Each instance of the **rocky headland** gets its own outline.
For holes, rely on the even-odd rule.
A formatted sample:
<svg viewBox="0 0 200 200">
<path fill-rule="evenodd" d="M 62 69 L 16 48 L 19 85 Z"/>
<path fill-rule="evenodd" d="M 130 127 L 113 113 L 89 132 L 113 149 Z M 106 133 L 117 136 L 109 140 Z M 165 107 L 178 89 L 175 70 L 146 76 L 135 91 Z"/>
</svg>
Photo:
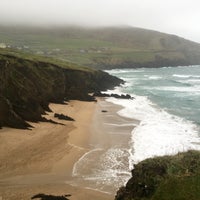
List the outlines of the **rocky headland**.
<svg viewBox="0 0 200 200">
<path fill-rule="evenodd" d="M 48 62 L 37 59 L 24 58 L 20 56 L 5 54 L 6 53 L 0 55 L 0 127 L 5 126 L 16 128 L 27 128 L 31 126 L 26 121 L 36 122 L 45 120 L 42 116 L 46 111 L 50 111 L 49 106 L 48 106 L 50 102 L 55 103 L 61 103 L 68 100 L 85 100 L 90 101 L 95 99 L 87 94 L 90 93 L 101 90 L 106 90 L 122 83 L 123 81 L 104 72 L 75 66 L 71 64 L 63 66 L 54 62 Z"/>
</svg>

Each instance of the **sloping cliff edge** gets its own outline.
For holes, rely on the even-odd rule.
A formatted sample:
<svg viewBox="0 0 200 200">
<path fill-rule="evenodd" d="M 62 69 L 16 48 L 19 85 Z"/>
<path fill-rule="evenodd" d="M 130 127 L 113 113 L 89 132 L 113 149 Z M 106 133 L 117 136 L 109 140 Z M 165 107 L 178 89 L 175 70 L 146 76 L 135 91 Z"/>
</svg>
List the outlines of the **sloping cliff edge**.
<svg viewBox="0 0 200 200">
<path fill-rule="evenodd" d="M 115 200 L 149 200 L 147 199 L 156 200 L 194 200 L 200 199 L 200 186 L 199 182 L 200 178 L 200 151 L 189 151 L 184 153 L 180 153 L 174 156 L 167 156 L 154 158 L 145 160 L 134 166 L 134 168 L 132 171 L 132 177 L 127 183 L 125 187 L 121 187 L 117 193 Z"/>
<path fill-rule="evenodd" d="M 65 64 L 64 66 L 56 64 L 52 62 L 45 62 L 41 60 L 24 58 L 14 55 L 0 53 L 0 127 L 5 126 L 16 128 L 28 128 L 29 125 L 26 121 L 36 122 L 45 120 L 41 115 L 50 110 L 48 106 L 50 102 L 57 103 L 61 103 L 65 100 L 69 100 L 73 99 L 80 100 L 92 100 L 88 93 L 111 88 L 123 82 L 119 78 L 113 77 L 106 73 L 101 71 L 89 69 L 89 68 L 78 67 L 68 63 L 69 67 Z"/>
</svg>

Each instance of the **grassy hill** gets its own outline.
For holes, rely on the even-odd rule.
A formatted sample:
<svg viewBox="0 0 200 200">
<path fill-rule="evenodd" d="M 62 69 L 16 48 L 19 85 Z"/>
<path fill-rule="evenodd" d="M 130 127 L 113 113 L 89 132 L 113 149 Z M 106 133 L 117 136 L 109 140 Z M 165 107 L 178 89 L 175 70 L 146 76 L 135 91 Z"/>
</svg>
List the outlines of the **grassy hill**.
<svg viewBox="0 0 200 200">
<path fill-rule="evenodd" d="M 82 65 L 91 66 L 98 68 L 106 68 L 127 67 L 125 68 L 134 67 L 152 67 L 171 66 L 197 64 L 200 64 L 200 44 L 181 38 L 177 36 L 144 29 L 128 27 L 92 28 L 71 27 L 59 28 L 18 28 L 0 27 L 0 43 L 4 43 L 8 46 L 28 52 L 34 53 L 40 55 L 44 55 L 50 57 L 54 57 Z"/>
<path fill-rule="evenodd" d="M 26 128 L 30 125 L 25 121 L 32 121 L 36 122 L 46 120 L 42 116 L 46 111 L 50 111 L 48 106 L 50 102 L 61 103 L 65 100 L 77 99 L 80 100 L 92 100 L 88 93 L 111 88 L 121 83 L 122 81 L 115 77 L 113 77 L 104 72 L 79 66 L 72 63 L 62 61 L 51 58 L 47 58 L 26 53 L 22 53 L 19 51 L 14 50 L 0 49 L 0 126 L 7 126 L 17 128 Z"/>
<path fill-rule="evenodd" d="M 115 200 L 178 200 L 196 200 L 200 199 L 200 186 L 199 182 L 200 178 L 200 151 L 189 151 L 184 153 L 180 153 L 174 156 L 167 156 L 154 158 L 145 160 L 134 166 L 134 168 L 132 171 L 132 178 L 127 182 L 126 186 L 121 188 L 117 193 Z"/>
</svg>

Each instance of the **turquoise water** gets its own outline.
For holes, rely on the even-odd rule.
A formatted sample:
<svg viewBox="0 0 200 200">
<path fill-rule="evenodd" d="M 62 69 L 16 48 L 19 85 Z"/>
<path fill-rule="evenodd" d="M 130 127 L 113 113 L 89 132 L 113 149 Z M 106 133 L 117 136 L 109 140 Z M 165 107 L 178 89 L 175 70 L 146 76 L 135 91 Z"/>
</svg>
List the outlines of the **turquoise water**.
<svg viewBox="0 0 200 200">
<path fill-rule="evenodd" d="M 147 68 L 127 70 L 112 70 L 108 72 L 123 79 L 127 82 L 125 87 L 121 90 L 126 93 L 135 94 L 141 96 L 145 96 L 154 103 L 164 109 L 168 112 L 181 117 L 188 120 L 200 125 L 200 66 L 187 66 L 185 67 L 177 67 L 155 68 Z"/>
</svg>

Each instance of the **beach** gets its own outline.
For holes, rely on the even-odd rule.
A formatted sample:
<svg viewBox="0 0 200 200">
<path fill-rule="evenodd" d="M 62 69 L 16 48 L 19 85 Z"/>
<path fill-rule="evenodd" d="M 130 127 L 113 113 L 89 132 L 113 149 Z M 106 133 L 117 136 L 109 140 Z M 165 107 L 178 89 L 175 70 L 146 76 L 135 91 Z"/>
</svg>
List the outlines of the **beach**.
<svg viewBox="0 0 200 200">
<path fill-rule="evenodd" d="M 73 177 L 76 178 L 76 182 L 80 185 L 87 185 L 87 187 L 91 188 L 105 192 L 115 195 L 117 190 L 126 183 L 131 176 L 132 163 L 130 163 L 130 149 L 131 133 L 134 128 L 139 121 L 121 116 L 117 113 L 124 108 L 123 107 L 101 99 L 98 99 L 98 103 L 96 105 L 91 125 L 91 134 L 89 140 L 90 146 L 90 150 L 79 159 L 75 164 L 73 170 Z"/>
<path fill-rule="evenodd" d="M 26 200 L 40 193 L 51 195 L 60 196 L 70 194 L 69 200 L 113 200 L 118 189 L 125 184 L 131 177 L 131 172 L 133 165 L 144 159 L 159 155 L 173 154 L 181 146 L 177 144 L 178 140 L 169 145 L 164 145 L 174 140 L 175 136 L 169 138 L 169 134 L 165 135 L 162 131 L 152 131 L 148 134 L 151 129 L 143 130 L 154 118 L 161 115 L 168 116 L 165 112 L 161 112 L 157 108 L 153 108 L 146 104 L 145 98 L 137 96 L 134 100 L 124 100 L 113 98 L 98 98 L 96 102 L 74 101 L 70 101 L 65 104 L 50 104 L 50 109 L 54 112 L 48 112 L 44 117 L 50 120 L 57 122 L 57 124 L 48 122 L 30 123 L 33 127 L 31 130 L 4 128 L 0 130 L 0 199 L 13 200 Z M 194 134 L 188 135 L 190 129 L 187 125 L 187 131 L 182 131 L 179 138 L 186 144 L 184 140 L 191 136 L 191 144 L 199 146 L 199 137 Z M 54 117 L 55 113 L 67 115 L 74 119 L 73 121 L 60 120 Z M 175 118 L 168 117 L 163 119 L 166 124 L 166 119 L 173 124 L 177 124 Z M 168 139 L 162 140 L 153 139 L 159 137 Z M 189 139 L 188 147 L 191 147 Z M 168 149 L 173 151 L 171 154 Z M 150 110 L 151 112 L 143 113 Z M 153 125 L 157 125 L 157 121 Z"/>
<path fill-rule="evenodd" d="M 47 118 L 63 124 L 55 124 L 47 122 L 31 123 L 34 128 L 31 130 L 24 130 L 8 128 L 4 128 L 0 130 L 0 197 L 3 199 L 21 199 L 29 199 L 36 194 L 41 193 L 55 195 L 60 195 L 71 194 L 70 200 L 88 199 L 86 200 L 97 199 L 110 200 L 114 198 L 114 194 L 110 194 L 87 188 L 87 186 L 77 186 L 73 180 L 72 173 L 74 164 L 86 153 L 91 149 L 89 142 L 91 135 L 91 124 L 98 103 L 92 102 L 70 101 L 68 105 L 62 104 L 50 104 L 50 107 L 53 112 L 49 112 L 45 117 Z M 60 113 L 72 117 L 75 121 L 58 120 L 57 118 L 54 118 L 54 113 Z"/>
</svg>

